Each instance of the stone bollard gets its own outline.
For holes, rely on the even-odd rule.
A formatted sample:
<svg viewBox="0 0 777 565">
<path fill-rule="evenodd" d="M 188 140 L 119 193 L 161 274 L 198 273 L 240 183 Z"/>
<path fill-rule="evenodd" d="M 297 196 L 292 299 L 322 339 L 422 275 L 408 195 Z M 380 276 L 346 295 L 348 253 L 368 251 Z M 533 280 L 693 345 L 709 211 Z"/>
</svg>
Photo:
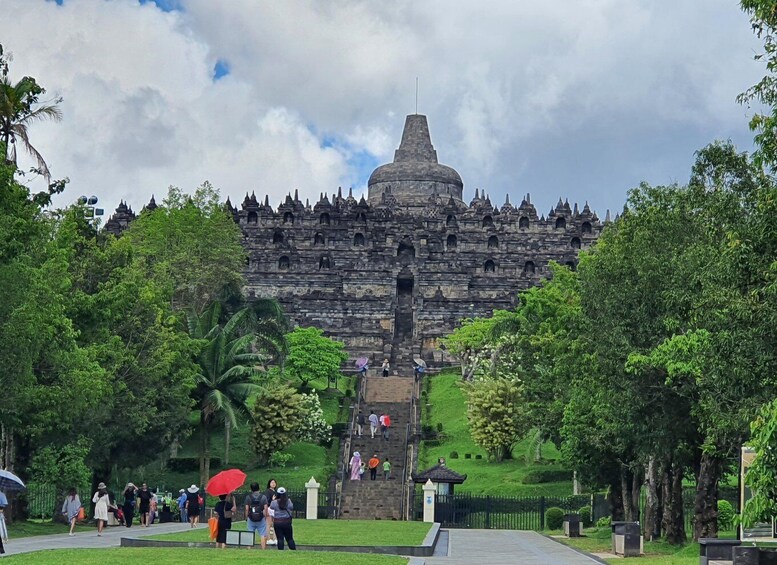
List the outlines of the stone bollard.
<svg viewBox="0 0 777 565">
<path fill-rule="evenodd" d="M 313 520 L 317 519 L 318 509 L 318 498 L 320 486 L 320 483 L 316 482 L 312 476 L 311 478 L 305 485 L 307 493 L 306 508 L 306 519 Z"/>
<path fill-rule="evenodd" d="M 435 499 L 436 487 L 429 478 L 423 487 L 424 496 L 423 509 L 423 521 L 431 523 L 435 522 Z"/>
<path fill-rule="evenodd" d="M 581 537 L 583 534 L 583 526 L 579 515 L 575 513 L 564 514 L 563 530 L 566 537 Z"/>
<path fill-rule="evenodd" d="M 733 563 L 736 565 L 759 565 L 759 549 L 754 546 L 739 546 L 733 548 Z"/>
</svg>

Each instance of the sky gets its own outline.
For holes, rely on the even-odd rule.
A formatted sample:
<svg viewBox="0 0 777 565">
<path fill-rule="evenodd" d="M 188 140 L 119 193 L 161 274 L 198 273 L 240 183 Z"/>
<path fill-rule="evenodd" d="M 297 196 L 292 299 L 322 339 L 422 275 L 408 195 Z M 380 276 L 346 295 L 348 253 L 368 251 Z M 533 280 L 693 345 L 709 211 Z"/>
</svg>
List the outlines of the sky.
<svg viewBox="0 0 777 565">
<path fill-rule="evenodd" d="M 716 139 L 730 139 L 742 150 L 752 150 L 752 135 L 747 126 L 752 111 L 734 99 L 764 74 L 763 65 L 753 60 L 760 46 L 736 0 L 488 0 L 328 0 L 1 0 L 0 41 L 12 56 L 11 79 L 32 75 L 47 89 L 47 96 L 61 96 L 62 122 L 37 123 L 30 128 L 31 141 L 46 159 L 55 178 L 69 177 L 71 183 L 54 204 L 64 207 L 83 195 L 96 195 L 108 214 L 124 199 L 138 212 L 154 193 L 159 202 L 171 184 L 191 192 L 206 179 L 237 204 L 252 191 L 277 206 L 289 191 L 315 203 L 321 194 L 352 187 L 358 199 L 374 167 L 392 160 L 407 114 L 417 111 L 428 116 L 431 134 L 440 162 L 455 168 L 463 178 L 466 203 L 478 187 L 500 205 L 507 195 L 517 204 L 527 192 L 543 214 L 561 198 L 589 205 L 601 215 L 623 208 L 628 190 L 643 181 L 653 184 L 685 183 L 696 151 Z M 23 157 L 21 167 L 33 165 Z"/>
</svg>

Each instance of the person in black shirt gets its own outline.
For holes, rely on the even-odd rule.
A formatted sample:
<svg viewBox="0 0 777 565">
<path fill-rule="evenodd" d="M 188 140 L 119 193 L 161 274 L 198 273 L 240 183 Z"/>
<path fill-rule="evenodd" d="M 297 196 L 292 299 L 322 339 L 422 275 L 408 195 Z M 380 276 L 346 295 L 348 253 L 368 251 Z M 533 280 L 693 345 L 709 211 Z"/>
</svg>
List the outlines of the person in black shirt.
<svg viewBox="0 0 777 565">
<path fill-rule="evenodd" d="M 268 507 L 268 516 L 266 521 L 267 537 L 267 545 L 277 545 L 277 537 L 273 527 L 273 522 L 272 513 L 270 513 Z M 270 479 L 267 484 L 267 488 L 264 494 L 267 500 L 268 506 L 277 497 L 276 493 L 277 483 L 275 479 Z"/>
<path fill-rule="evenodd" d="M 187 490 L 187 499 L 185 506 L 190 522 L 192 528 L 196 527 L 199 522 L 200 512 L 201 512 L 200 503 L 200 498 L 198 493 L 199 489 L 196 485 L 192 485 Z"/>
<path fill-rule="evenodd" d="M 143 527 L 148 527 L 149 525 L 150 502 L 154 494 L 149 489 L 147 483 L 144 482 L 138 492 L 137 490 L 137 497 L 139 501 L 139 506 L 140 522 Z"/>
<path fill-rule="evenodd" d="M 233 495 L 230 501 L 226 500 L 228 495 L 219 495 L 219 501 L 215 507 L 215 511 L 218 516 L 218 527 L 216 541 L 217 548 L 226 548 L 226 532 L 231 529 L 233 512 L 236 507 L 234 496 Z"/>
<path fill-rule="evenodd" d="M 137 489 L 133 483 L 128 482 L 123 492 L 124 501 L 122 506 L 126 527 L 131 527 L 133 522 L 136 505 L 136 497 Z"/>
</svg>

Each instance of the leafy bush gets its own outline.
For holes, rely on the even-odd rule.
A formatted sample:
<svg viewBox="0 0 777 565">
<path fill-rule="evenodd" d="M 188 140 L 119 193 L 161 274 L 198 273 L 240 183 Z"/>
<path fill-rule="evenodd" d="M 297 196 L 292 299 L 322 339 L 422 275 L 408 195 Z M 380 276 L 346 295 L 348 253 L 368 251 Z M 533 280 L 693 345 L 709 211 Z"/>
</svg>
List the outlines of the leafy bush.
<svg viewBox="0 0 777 565">
<path fill-rule="evenodd" d="M 475 459 L 480 460 L 482 460 L 482 454 L 476 454 L 475 457 Z"/>
<path fill-rule="evenodd" d="M 608 528 L 611 526 L 612 520 L 610 516 L 605 516 L 600 518 L 599 518 L 596 523 L 596 527 L 599 528 Z"/>
<path fill-rule="evenodd" d="M 733 507 L 727 500 L 719 500 L 717 505 L 718 511 L 718 525 L 719 529 L 726 530 L 733 528 L 735 513 Z"/>
<path fill-rule="evenodd" d="M 524 484 L 538 484 L 554 482 L 571 481 L 573 476 L 572 471 L 566 470 L 553 470 L 544 469 L 540 470 L 532 470 L 523 477 L 521 482 Z"/>
<path fill-rule="evenodd" d="M 440 439 L 430 439 L 428 440 L 424 440 L 424 445 L 427 447 L 439 447 L 442 443 Z"/>
<path fill-rule="evenodd" d="M 438 422 L 436 425 L 436 428 L 438 432 L 442 432 L 443 430 L 443 424 L 442 422 Z"/>
<path fill-rule="evenodd" d="M 181 457 L 170 459 L 167 463 L 167 469 L 172 472 L 185 473 L 199 470 L 199 458 L 195 457 Z M 211 457 L 211 468 L 213 469 L 221 467 L 221 459 L 218 457 Z"/>
<path fill-rule="evenodd" d="M 278 451 L 272 454 L 269 459 L 269 464 L 271 468 L 276 467 L 281 468 L 285 468 L 286 464 L 292 460 L 293 456 L 291 453 L 286 453 Z"/>
<path fill-rule="evenodd" d="M 459 457 L 459 456 L 458 452 L 454 450 L 449 454 L 449 458 L 452 459 L 458 459 Z"/>
<path fill-rule="evenodd" d="M 472 458 L 472 454 L 470 453 L 465 453 L 465 459 L 470 459 Z"/>
<path fill-rule="evenodd" d="M 590 527 L 592 524 L 592 510 L 590 506 L 583 506 L 578 510 L 578 514 L 580 518 L 580 520 L 584 527 Z"/>
<path fill-rule="evenodd" d="M 565 511 L 558 507 L 551 507 L 546 510 L 545 515 L 545 528 L 551 530 L 557 530 L 562 528 Z"/>
</svg>

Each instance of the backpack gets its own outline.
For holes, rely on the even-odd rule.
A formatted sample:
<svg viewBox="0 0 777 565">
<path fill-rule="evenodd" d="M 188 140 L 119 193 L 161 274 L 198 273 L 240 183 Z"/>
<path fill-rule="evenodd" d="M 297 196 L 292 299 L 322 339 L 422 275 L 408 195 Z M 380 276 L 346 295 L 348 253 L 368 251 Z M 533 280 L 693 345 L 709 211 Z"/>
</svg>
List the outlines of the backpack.
<svg viewBox="0 0 777 565">
<path fill-rule="evenodd" d="M 259 499 L 254 498 L 254 496 L 252 493 L 250 500 L 248 519 L 254 522 L 258 522 L 264 519 L 264 507 L 267 503 L 266 497 L 262 494 L 259 495 Z"/>
</svg>

